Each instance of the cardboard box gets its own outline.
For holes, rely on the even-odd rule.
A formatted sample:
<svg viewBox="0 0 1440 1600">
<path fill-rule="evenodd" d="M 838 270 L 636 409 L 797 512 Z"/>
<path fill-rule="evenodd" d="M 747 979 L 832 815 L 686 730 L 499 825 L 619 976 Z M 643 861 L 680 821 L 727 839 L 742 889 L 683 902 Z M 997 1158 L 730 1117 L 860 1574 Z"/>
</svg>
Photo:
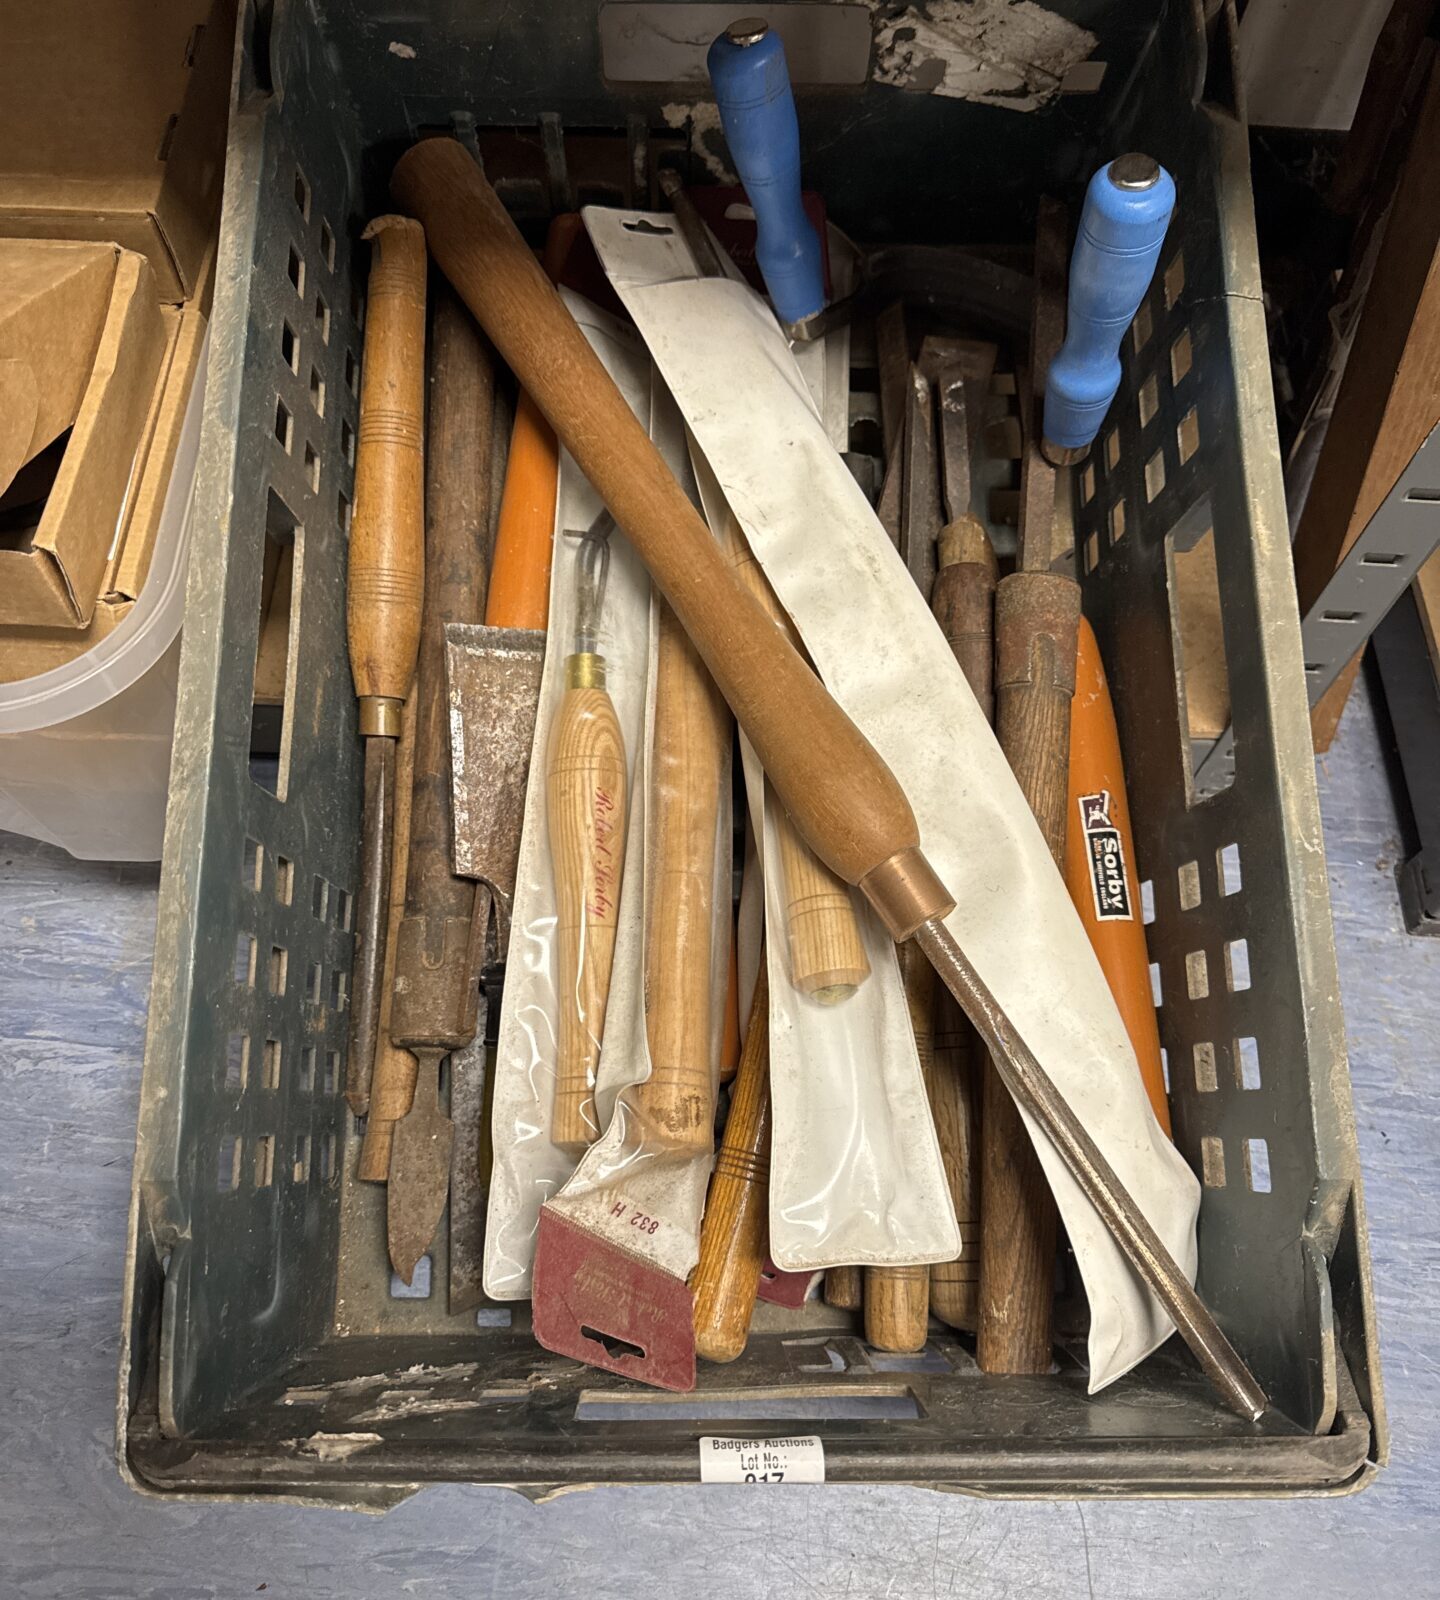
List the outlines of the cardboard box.
<svg viewBox="0 0 1440 1600">
<path fill-rule="evenodd" d="M 234 0 L 167 0 L 159 5 L 127 0 L 5 0 L 4 48 L 0 52 L 0 237 L 110 240 L 147 257 L 162 299 L 175 304 L 195 298 L 218 221 L 222 187 L 234 23 Z"/>
<path fill-rule="evenodd" d="M 110 549 L 98 599 L 87 626 L 0 626 L 0 684 L 27 678 L 66 664 L 106 637 L 127 616 L 144 583 L 210 308 L 221 202 L 235 21 L 235 0 L 113 0 L 101 7 L 84 0 L 11 0 L 0 67 L 0 235 L 111 241 L 144 254 L 153 272 L 164 341 L 158 379 L 145 414 L 122 526 Z M 10 398 L 0 366 L 0 411 Z M 9 476 L 0 460 L 0 483 Z"/>
<path fill-rule="evenodd" d="M 93 333 L 93 294 L 104 282 L 72 268 L 73 250 L 52 242 L 0 242 L 0 349 L 18 386 L 32 393 L 35 404 L 0 413 L 0 460 L 18 463 L 10 481 L 0 486 L 0 623 L 80 628 L 90 623 L 122 521 L 128 491 L 161 365 L 165 339 L 153 277 L 143 257 L 110 247 L 110 280 L 97 340 Z M 43 292 L 45 263 L 58 260 L 63 282 L 58 293 Z M 11 262 L 20 297 L 10 296 Z M 72 305 L 81 315 L 73 328 L 67 317 Z"/>
</svg>

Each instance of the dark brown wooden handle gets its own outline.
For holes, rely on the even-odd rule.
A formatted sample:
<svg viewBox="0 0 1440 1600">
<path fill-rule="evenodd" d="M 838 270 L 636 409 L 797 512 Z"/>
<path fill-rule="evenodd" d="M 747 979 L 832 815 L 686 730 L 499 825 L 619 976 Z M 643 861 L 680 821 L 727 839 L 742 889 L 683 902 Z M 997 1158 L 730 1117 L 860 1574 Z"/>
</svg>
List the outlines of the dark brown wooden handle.
<svg viewBox="0 0 1440 1600">
<path fill-rule="evenodd" d="M 893 774 L 728 568 L 708 529 L 648 438 L 472 158 L 455 141 L 438 137 L 416 145 L 399 161 L 391 181 L 396 203 L 425 223 L 431 251 L 626 533 L 670 603 L 748 735 L 785 805 L 816 853 L 849 883 L 859 883 L 898 855 L 913 862 L 919 836 L 912 810 Z"/>
<path fill-rule="evenodd" d="M 691 1281 L 697 1354 L 713 1362 L 736 1360 L 745 1348 L 767 1249 L 768 1182 L 770 1158 L 769 1015 L 767 966 L 763 954 L 728 1116 L 709 1191 L 700 1237 L 698 1262 Z"/>
<path fill-rule="evenodd" d="M 407 694 L 415 668 L 421 621 L 424 558 L 423 473 L 425 312 L 427 259 L 423 229 L 410 218 L 388 216 L 375 219 L 364 232 L 374 251 L 369 277 L 348 576 L 347 615 L 352 674 L 362 705 L 361 732 L 398 736 L 398 707 Z M 391 714 L 380 726 L 367 720 L 375 699 L 393 702 Z"/>
<path fill-rule="evenodd" d="M 930 1311 L 948 1325 L 973 1333 L 977 1327 L 980 1259 L 981 1099 L 981 1047 L 971 1026 L 947 988 L 936 985 L 933 1046 L 926 1076 L 927 1093 L 961 1239 L 961 1254 L 955 1261 L 930 1265 Z M 994 608 L 997 563 L 987 533 L 971 516 L 942 529 L 939 545 L 941 565 L 932 594 L 932 610 L 988 721 L 993 722 Z"/>
<path fill-rule="evenodd" d="M 404 917 L 398 936 L 390 1026 L 392 1040 L 407 1047 L 460 1049 L 474 1038 L 478 1005 L 478 977 L 483 958 L 488 895 L 473 879 L 454 877 L 449 700 L 445 664 L 445 625 L 480 621 L 484 609 L 487 577 L 486 532 L 490 498 L 490 449 L 495 373 L 489 344 L 448 285 L 438 286 L 433 325 L 426 487 L 425 593 L 416 679 L 417 720 Z"/>
<path fill-rule="evenodd" d="M 894 1351 L 917 1351 L 923 1347 L 927 1338 L 929 1302 L 929 1266 L 922 1265 L 866 1267 L 864 1295 L 866 1341 L 878 1349 Z M 923 1076 L 932 1072 L 933 1022 L 936 976 L 926 956 L 914 941 L 897 946 L 897 956 L 904 986 L 909 1017 Z"/>
<path fill-rule="evenodd" d="M 977 1355 L 983 1371 L 1009 1373 L 1045 1373 L 1052 1362 L 1053 1286 L 1057 1223 L 1053 1198 L 1018 1109 L 988 1062 L 983 1093 L 982 1247 Z M 1049 572 L 1020 572 L 1003 579 L 996 593 L 996 686 L 997 730 L 1002 747 L 1058 865 L 1063 861 L 1070 722 L 1080 610 L 1079 588 L 1071 579 Z"/>
</svg>

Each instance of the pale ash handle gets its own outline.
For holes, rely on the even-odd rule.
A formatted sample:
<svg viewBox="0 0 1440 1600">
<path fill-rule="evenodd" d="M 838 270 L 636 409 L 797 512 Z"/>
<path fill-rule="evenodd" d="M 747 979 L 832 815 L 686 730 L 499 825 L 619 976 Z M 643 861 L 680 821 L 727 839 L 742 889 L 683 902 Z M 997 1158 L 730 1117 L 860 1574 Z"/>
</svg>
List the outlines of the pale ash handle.
<svg viewBox="0 0 1440 1600">
<path fill-rule="evenodd" d="M 420 631 L 424 572 L 423 455 L 427 254 L 423 228 L 411 219 L 388 215 L 372 221 L 365 233 L 375 251 L 367 287 L 367 310 L 357 444 L 354 503 L 349 549 L 347 620 L 353 679 L 362 704 L 361 733 L 398 733 L 398 715 L 381 727 L 368 723 L 366 701 L 403 702 L 415 671 Z"/>
<path fill-rule="evenodd" d="M 651 798 L 644 995 L 651 1076 L 633 1091 L 633 1100 L 645 1121 L 647 1142 L 675 1149 L 711 1151 L 714 1140 L 716 1069 L 712 1061 L 712 952 L 720 793 L 732 728 L 726 705 L 670 608 L 662 603 L 660 612 L 653 753 L 650 768 Z"/>
<path fill-rule="evenodd" d="M 821 1004 L 837 1004 L 851 995 L 871 972 L 848 885 L 820 861 L 800 836 L 784 805 L 775 806 L 775 825 L 783 878 L 789 968 L 792 985 Z M 798 651 L 801 647 L 798 635 L 755 558 L 734 515 L 726 509 L 720 541 L 731 568 L 762 605 L 778 629 Z"/>
<path fill-rule="evenodd" d="M 864 1303 L 866 1341 L 877 1349 L 908 1352 L 921 1350 L 927 1338 L 930 1295 L 930 1267 L 914 1264 L 865 1268 Z M 934 971 L 922 950 L 911 940 L 897 947 L 897 957 L 905 990 L 909 1018 L 923 1075 L 928 1077 L 933 1069 L 933 1017 L 936 982 Z"/>
<path fill-rule="evenodd" d="M 546 768 L 548 825 L 557 903 L 556 950 L 558 1037 L 552 1142 L 570 1153 L 580 1154 L 598 1135 L 594 1096 L 615 943 L 626 834 L 626 767 L 623 737 L 611 698 L 602 687 L 567 688 L 550 733 Z"/>
</svg>

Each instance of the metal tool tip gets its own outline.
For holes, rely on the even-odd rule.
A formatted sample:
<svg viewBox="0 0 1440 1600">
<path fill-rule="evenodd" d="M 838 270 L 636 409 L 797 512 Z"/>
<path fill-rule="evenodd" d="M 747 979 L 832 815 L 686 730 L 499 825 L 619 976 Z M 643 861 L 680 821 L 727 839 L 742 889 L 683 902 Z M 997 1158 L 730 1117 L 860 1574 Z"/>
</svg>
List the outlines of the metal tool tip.
<svg viewBox="0 0 1440 1600">
<path fill-rule="evenodd" d="M 765 19 L 757 17 L 745 17 L 730 24 L 726 30 L 726 35 L 732 44 L 741 47 L 749 47 L 761 41 L 769 33 L 769 24 Z"/>
<path fill-rule="evenodd" d="M 682 190 L 683 184 L 681 177 L 673 168 L 661 168 L 658 174 L 658 182 L 661 192 L 668 198 L 673 200 L 674 196 Z"/>
<path fill-rule="evenodd" d="M 1155 186 L 1159 180 L 1161 169 L 1155 158 L 1140 152 L 1128 152 L 1112 161 L 1108 170 L 1111 180 L 1118 188 L 1134 191 L 1145 190 Z"/>
</svg>

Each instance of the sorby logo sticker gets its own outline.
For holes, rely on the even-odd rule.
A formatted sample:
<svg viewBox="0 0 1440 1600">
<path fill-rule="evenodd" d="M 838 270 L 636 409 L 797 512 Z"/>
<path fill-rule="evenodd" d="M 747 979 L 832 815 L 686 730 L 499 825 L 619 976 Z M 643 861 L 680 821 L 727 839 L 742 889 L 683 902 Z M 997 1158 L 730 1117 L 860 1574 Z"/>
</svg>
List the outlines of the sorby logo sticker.
<svg viewBox="0 0 1440 1600">
<path fill-rule="evenodd" d="M 1110 818 L 1112 799 L 1109 791 L 1078 796 L 1080 823 L 1085 843 L 1097 920 L 1133 920 L 1133 909 L 1121 835 Z"/>
</svg>

